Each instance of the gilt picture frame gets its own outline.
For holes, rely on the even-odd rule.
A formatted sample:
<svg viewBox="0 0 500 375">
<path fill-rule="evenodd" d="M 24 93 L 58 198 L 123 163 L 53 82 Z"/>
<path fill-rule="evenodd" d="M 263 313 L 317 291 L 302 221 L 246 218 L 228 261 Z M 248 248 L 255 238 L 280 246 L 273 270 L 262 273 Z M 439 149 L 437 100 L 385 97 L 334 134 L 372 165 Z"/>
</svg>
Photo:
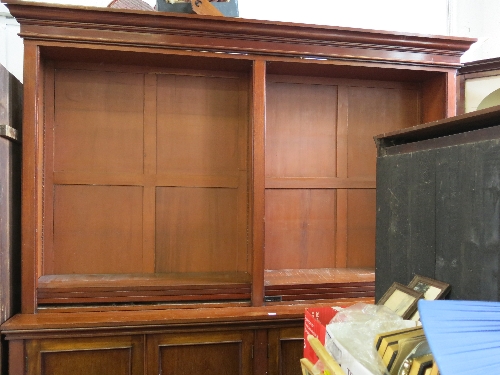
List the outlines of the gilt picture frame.
<svg viewBox="0 0 500 375">
<path fill-rule="evenodd" d="M 411 282 L 408 285 L 408 287 L 416 291 L 424 294 L 424 299 L 429 300 L 434 300 L 441 299 L 445 298 L 451 289 L 450 284 L 419 275 L 415 275 Z"/>
</svg>

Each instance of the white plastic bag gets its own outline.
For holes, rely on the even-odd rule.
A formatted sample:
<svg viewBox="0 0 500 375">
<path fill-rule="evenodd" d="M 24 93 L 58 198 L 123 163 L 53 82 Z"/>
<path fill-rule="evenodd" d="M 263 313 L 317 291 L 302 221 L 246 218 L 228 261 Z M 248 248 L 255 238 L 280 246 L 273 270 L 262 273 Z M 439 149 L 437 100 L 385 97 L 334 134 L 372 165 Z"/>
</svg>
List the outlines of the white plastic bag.
<svg viewBox="0 0 500 375">
<path fill-rule="evenodd" d="M 359 303 L 339 311 L 333 319 L 331 323 L 327 325 L 327 339 L 325 343 L 326 348 L 339 363 L 342 368 L 346 370 L 348 366 L 359 368 L 358 373 L 378 375 L 389 375 L 387 370 L 375 348 L 374 341 L 377 334 L 406 328 L 415 327 L 417 323 L 415 321 L 405 320 L 386 307 L 381 305 L 374 305 Z M 355 375 L 353 368 L 347 369 Z"/>
</svg>

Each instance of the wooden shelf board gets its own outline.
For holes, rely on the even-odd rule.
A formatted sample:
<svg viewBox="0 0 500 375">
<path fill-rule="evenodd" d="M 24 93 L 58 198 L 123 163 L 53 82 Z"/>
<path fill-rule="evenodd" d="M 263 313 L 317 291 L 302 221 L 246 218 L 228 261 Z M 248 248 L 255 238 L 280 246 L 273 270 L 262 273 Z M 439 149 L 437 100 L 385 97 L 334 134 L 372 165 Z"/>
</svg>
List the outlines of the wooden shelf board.
<svg viewBox="0 0 500 375">
<path fill-rule="evenodd" d="M 237 300 L 242 301 L 249 300 L 251 296 L 250 278 L 247 273 L 229 273 L 177 274 L 132 274 L 112 275 L 108 274 L 98 275 L 54 275 L 40 277 L 37 292 L 38 303 L 42 305 L 97 304 L 101 305 L 119 303 L 145 303 L 166 302 L 177 303 L 195 301 L 230 301 Z"/>
<path fill-rule="evenodd" d="M 64 275 L 46 275 L 39 278 L 38 283 L 39 289 L 49 289 L 55 291 L 57 290 L 103 288 L 106 290 L 118 290 L 122 291 L 126 288 L 132 288 L 136 290 L 146 289 L 149 290 L 168 287 L 174 287 L 177 289 L 203 289 L 213 285 L 219 288 L 232 288 L 237 284 L 249 284 L 251 279 L 249 274 L 242 272 L 217 272 L 215 273 L 168 273 L 134 274 L 86 274 Z"/>
<path fill-rule="evenodd" d="M 265 270 L 265 284 L 266 288 L 271 288 L 275 286 L 283 287 L 288 286 L 308 285 L 316 288 L 320 285 L 360 285 L 356 283 L 364 283 L 361 285 L 370 285 L 375 282 L 375 274 L 374 269 L 328 268 L 320 269 L 296 269 L 274 270 Z"/>
</svg>

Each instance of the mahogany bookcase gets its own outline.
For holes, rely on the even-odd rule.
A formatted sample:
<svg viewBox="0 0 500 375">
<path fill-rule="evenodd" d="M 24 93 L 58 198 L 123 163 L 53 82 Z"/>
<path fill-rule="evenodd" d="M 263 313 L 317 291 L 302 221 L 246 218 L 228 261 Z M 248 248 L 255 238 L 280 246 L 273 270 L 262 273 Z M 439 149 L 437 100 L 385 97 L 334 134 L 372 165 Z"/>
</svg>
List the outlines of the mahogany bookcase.
<svg viewBox="0 0 500 375">
<path fill-rule="evenodd" d="M 372 136 L 455 115 L 456 109 L 456 75 L 461 56 L 475 40 L 466 38 L 417 35 L 368 30 L 168 13 L 48 5 L 9 0 L 4 2 L 20 24 L 25 48 L 22 195 L 22 312 L 1 326 L 9 345 L 10 374 L 44 374 L 75 373 L 96 374 L 192 374 L 201 364 L 215 373 L 248 374 L 300 374 L 304 306 L 319 304 L 347 304 L 374 301 L 376 150 Z"/>
</svg>

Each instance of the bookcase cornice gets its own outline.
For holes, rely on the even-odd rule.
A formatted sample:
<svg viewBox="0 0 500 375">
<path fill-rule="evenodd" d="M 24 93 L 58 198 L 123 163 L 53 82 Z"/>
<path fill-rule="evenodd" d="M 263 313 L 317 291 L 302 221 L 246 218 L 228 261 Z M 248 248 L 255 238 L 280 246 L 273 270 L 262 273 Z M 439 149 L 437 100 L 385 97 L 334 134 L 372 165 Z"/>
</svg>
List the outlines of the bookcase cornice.
<svg viewBox="0 0 500 375">
<path fill-rule="evenodd" d="M 238 18 L 214 17 L 175 13 L 139 11 L 125 11 L 107 8 L 67 6 L 57 6 L 17 1 L 5 1 L 7 7 L 21 25 L 21 36 L 26 40 L 83 42 L 110 45 L 121 45 L 139 47 L 153 46 L 175 48 L 179 46 L 208 51 L 257 55 L 291 56 L 308 59 L 335 59 L 359 61 L 371 61 L 409 65 L 460 66 L 460 57 L 476 40 L 471 38 L 424 35 L 329 26 L 253 20 Z"/>
</svg>

